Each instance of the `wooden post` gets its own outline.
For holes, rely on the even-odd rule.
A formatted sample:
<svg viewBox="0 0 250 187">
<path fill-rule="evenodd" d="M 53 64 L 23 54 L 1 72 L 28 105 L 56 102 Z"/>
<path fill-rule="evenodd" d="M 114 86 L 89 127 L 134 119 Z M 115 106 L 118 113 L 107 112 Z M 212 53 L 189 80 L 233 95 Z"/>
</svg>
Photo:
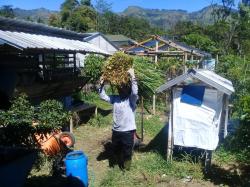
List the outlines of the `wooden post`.
<svg viewBox="0 0 250 187">
<path fill-rule="evenodd" d="M 141 97 L 141 140 L 143 143 L 144 135 L 143 131 L 144 129 L 144 108 L 143 97 Z"/>
<path fill-rule="evenodd" d="M 155 107 L 156 109 L 156 95 L 154 93 L 153 98 L 153 115 L 155 115 L 156 111 Z"/>
<path fill-rule="evenodd" d="M 74 118 L 70 117 L 70 129 L 69 129 L 72 134 L 73 132 L 73 119 Z"/>
<path fill-rule="evenodd" d="M 187 72 L 186 61 L 187 63 L 188 56 L 186 52 L 184 54 L 184 73 Z"/>
<path fill-rule="evenodd" d="M 218 65 L 219 61 L 219 56 L 220 55 L 216 54 L 216 67 Z"/>
<path fill-rule="evenodd" d="M 76 64 L 76 53 L 74 53 L 73 55 L 73 59 L 74 63 L 73 61 L 74 65 L 74 71 L 73 69 L 74 73 L 75 76 L 77 71 L 75 70 L 77 69 Z"/>
<path fill-rule="evenodd" d="M 156 41 L 156 45 L 155 49 L 156 53 L 158 50 L 158 47 L 159 43 L 160 42 Z M 158 62 L 158 58 L 157 54 L 155 54 L 155 64 L 159 63 Z"/>
<path fill-rule="evenodd" d="M 95 117 L 97 117 L 98 113 L 98 107 L 95 107 Z"/>
<path fill-rule="evenodd" d="M 227 135 L 227 131 L 228 119 L 229 114 L 228 116 L 229 112 L 229 97 L 230 96 L 226 95 L 225 102 L 225 116 L 224 131 L 224 139 Z"/>
<path fill-rule="evenodd" d="M 170 112 L 169 119 L 170 117 L 168 128 L 168 135 L 167 150 L 167 161 L 172 161 L 173 145 L 173 92 L 171 89 L 170 96 Z"/>
</svg>

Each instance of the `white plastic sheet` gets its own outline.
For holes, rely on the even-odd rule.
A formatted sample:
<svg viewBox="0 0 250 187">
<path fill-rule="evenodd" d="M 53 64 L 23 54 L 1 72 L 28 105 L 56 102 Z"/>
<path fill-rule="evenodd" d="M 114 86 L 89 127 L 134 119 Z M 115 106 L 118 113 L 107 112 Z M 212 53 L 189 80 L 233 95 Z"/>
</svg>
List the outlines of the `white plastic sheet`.
<svg viewBox="0 0 250 187">
<path fill-rule="evenodd" d="M 202 106 L 197 106 L 188 104 L 180 102 L 180 100 L 182 89 L 178 88 L 173 90 L 174 107 L 173 110 L 173 125 L 174 145 L 178 145 L 188 147 L 194 147 L 209 150 L 213 150 L 217 147 L 219 139 L 219 129 L 220 121 L 222 110 L 222 102 L 223 94 L 217 90 L 209 89 L 206 88 L 205 91 Z"/>
</svg>

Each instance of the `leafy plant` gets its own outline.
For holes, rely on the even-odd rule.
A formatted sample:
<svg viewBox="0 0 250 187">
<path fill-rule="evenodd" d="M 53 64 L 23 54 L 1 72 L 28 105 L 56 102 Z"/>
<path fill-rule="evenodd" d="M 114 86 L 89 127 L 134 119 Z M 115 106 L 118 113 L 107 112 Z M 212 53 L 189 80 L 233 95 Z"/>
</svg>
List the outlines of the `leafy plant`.
<svg viewBox="0 0 250 187">
<path fill-rule="evenodd" d="M 55 130 L 59 130 L 69 119 L 69 113 L 64 111 L 63 106 L 61 103 L 55 100 L 47 100 L 43 102 L 42 102 L 37 113 L 37 120 L 38 124 L 36 127 L 37 131 L 46 132 L 50 132 Z"/>
<path fill-rule="evenodd" d="M 142 96 L 147 99 L 147 98 L 151 98 L 155 92 L 155 91 L 160 85 L 164 83 L 164 75 L 161 70 L 156 69 L 155 65 L 148 60 L 147 58 L 135 57 L 134 60 L 134 65 L 135 73 L 137 77 L 138 81 L 139 95 Z"/>
<path fill-rule="evenodd" d="M 90 77 L 91 84 L 92 83 L 96 83 L 96 81 L 98 81 L 102 73 L 102 69 L 104 65 L 105 60 L 104 57 L 103 57 L 99 55 L 95 55 L 91 54 L 86 57 L 84 67 L 83 72 L 85 76 Z"/>
<path fill-rule="evenodd" d="M 2 125 L 2 129 L 3 133 L 0 137 L 0 139 L 2 143 L 2 145 L 27 145 L 32 146 L 35 144 L 32 140 L 32 136 L 35 131 L 35 129 L 32 125 L 32 121 L 34 116 L 34 107 L 31 106 L 27 99 L 27 96 L 22 94 L 14 100 L 12 102 L 11 108 L 7 111 L 1 111 L 0 114 L 0 128 Z"/>
<path fill-rule="evenodd" d="M 166 59 L 167 58 L 161 58 L 157 64 L 157 68 L 164 72 L 166 77 L 168 78 L 172 78 L 177 76 L 181 74 L 183 71 L 184 64 L 183 63 L 181 60 L 181 59 L 174 58 L 170 58 Z"/>
<path fill-rule="evenodd" d="M 61 128 L 69 118 L 69 113 L 64 111 L 61 103 L 57 101 L 53 100 L 48 100 L 41 103 L 40 106 L 35 109 L 30 103 L 26 95 L 23 94 L 13 100 L 10 109 L 6 111 L 0 111 L 0 125 L 1 129 L 0 134 L 0 140 L 2 145 L 11 146 L 24 146 L 33 147 L 37 145 L 32 136 L 36 133 L 49 133 L 53 131 Z M 34 125 L 34 123 L 35 122 L 38 124 Z"/>
</svg>

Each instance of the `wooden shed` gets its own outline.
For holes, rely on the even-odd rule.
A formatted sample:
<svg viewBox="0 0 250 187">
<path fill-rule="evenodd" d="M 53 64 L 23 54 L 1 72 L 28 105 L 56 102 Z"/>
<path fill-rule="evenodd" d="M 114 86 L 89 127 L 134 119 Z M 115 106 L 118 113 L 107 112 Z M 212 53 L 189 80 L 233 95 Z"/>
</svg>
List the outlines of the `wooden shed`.
<svg viewBox="0 0 250 187">
<path fill-rule="evenodd" d="M 168 140 L 167 155 L 168 159 L 172 159 L 173 146 L 177 145 L 178 146 L 197 148 L 207 150 L 207 152 L 211 153 L 211 151 L 216 149 L 219 141 L 219 136 L 226 137 L 227 133 L 229 96 L 234 92 L 232 82 L 218 75 L 212 71 L 200 69 L 189 69 L 186 73 L 171 80 L 162 85 L 157 89 L 157 93 L 163 92 L 169 89 L 170 93 L 170 108 L 168 132 Z"/>
<path fill-rule="evenodd" d="M 80 54 L 84 55 L 90 53 L 107 56 L 111 54 L 90 43 L 83 41 L 83 37 L 87 35 L 67 30 L 29 22 L 0 17 L 0 94 L 0 98 L 9 98 L 13 95 L 14 91 L 18 93 L 23 92 L 27 94 L 32 99 L 36 100 L 59 97 L 64 97 L 69 96 L 86 84 L 87 79 L 81 75 L 78 63 L 78 55 Z"/>
</svg>

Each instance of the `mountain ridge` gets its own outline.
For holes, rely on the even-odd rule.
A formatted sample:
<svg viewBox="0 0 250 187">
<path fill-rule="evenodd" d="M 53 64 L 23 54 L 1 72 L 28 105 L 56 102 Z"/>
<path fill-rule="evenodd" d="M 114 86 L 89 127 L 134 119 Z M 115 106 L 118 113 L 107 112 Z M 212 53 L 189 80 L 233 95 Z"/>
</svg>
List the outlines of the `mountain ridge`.
<svg viewBox="0 0 250 187">
<path fill-rule="evenodd" d="M 170 9 L 147 9 L 137 6 L 130 6 L 120 13 L 118 14 L 125 16 L 130 16 L 134 17 L 141 18 L 148 20 L 152 25 L 160 27 L 166 29 L 168 29 L 172 27 L 179 21 L 190 21 L 202 24 L 211 24 L 214 22 L 212 13 L 214 9 L 218 9 L 222 6 L 215 5 L 211 5 L 206 7 L 205 7 L 200 10 L 192 12 L 189 12 L 185 10 L 177 9 L 178 10 Z"/>
<path fill-rule="evenodd" d="M 212 13 L 214 9 L 218 8 L 218 5 L 212 5 L 205 7 L 200 10 L 192 12 L 189 12 L 185 10 L 177 9 L 178 10 L 172 9 L 148 9 L 137 6 L 128 6 L 124 11 L 116 14 L 126 16 L 130 16 L 144 19 L 148 20 L 151 25 L 165 29 L 169 29 L 173 27 L 177 22 L 182 21 L 190 21 L 201 24 L 211 24 L 214 22 Z M 14 8 L 13 10 L 16 17 L 18 19 L 28 20 L 33 21 L 47 23 L 50 15 L 59 13 L 59 11 L 55 11 L 44 8 L 40 8 L 28 10 L 23 9 L 19 8 Z"/>
</svg>

